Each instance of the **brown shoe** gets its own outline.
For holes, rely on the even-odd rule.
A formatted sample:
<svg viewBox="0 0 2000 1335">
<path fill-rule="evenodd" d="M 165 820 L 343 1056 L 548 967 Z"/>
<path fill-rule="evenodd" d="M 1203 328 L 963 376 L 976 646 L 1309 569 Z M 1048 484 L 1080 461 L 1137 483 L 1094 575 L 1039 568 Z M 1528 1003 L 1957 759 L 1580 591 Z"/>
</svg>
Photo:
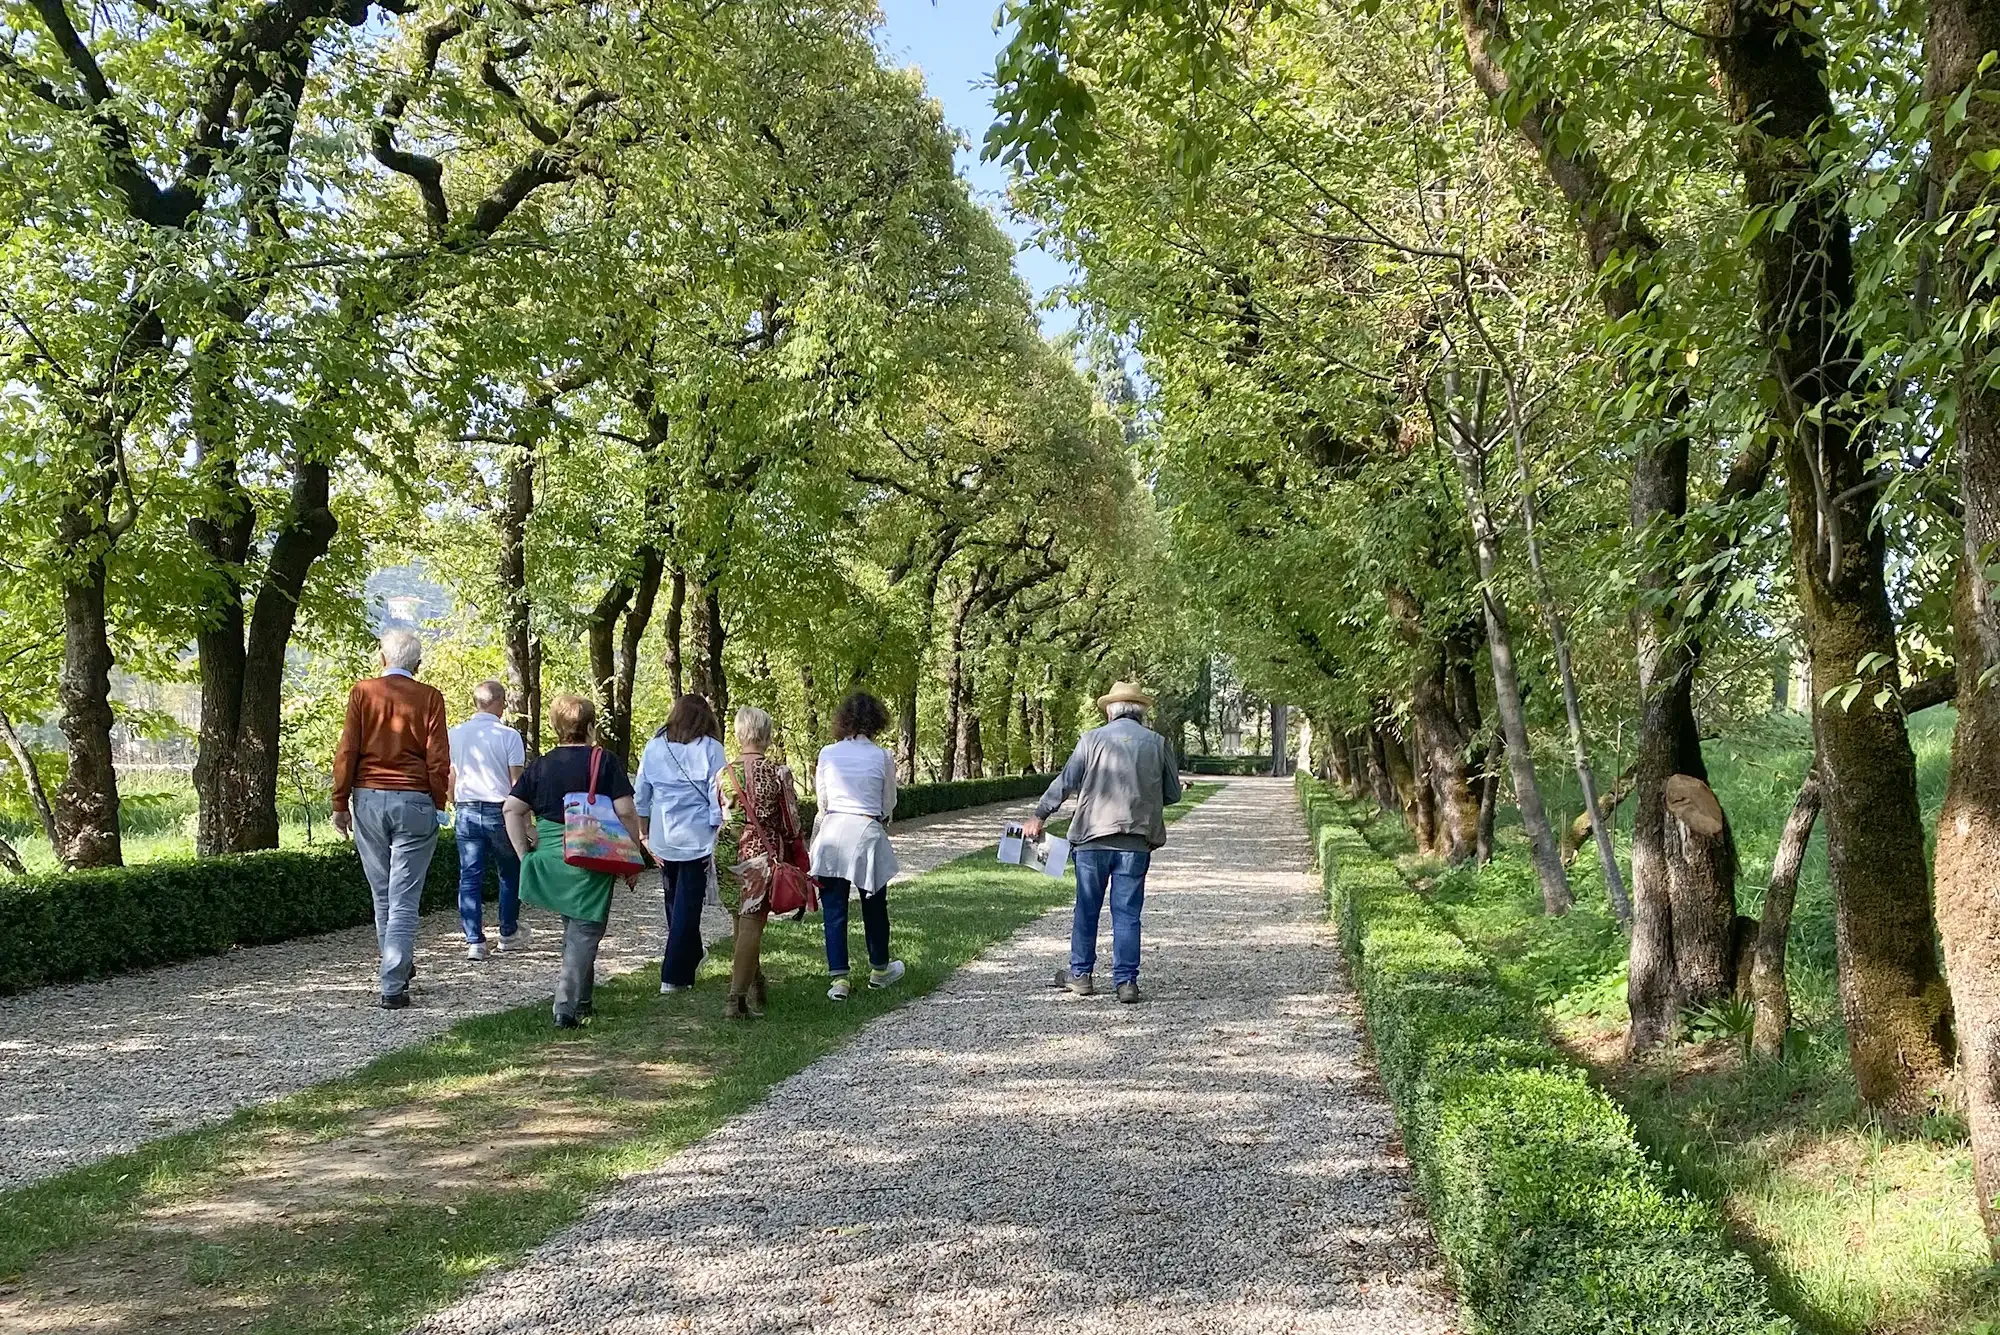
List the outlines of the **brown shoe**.
<svg viewBox="0 0 2000 1335">
<path fill-rule="evenodd" d="M 743 996 L 736 994 L 730 994 L 725 1001 L 724 1019 L 731 1019 L 749 1018 L 753 1013 L 748 1007 Z"/>
<path fill-rule="evenodd" d="M 1095 995 L 1094 979 L 1092 974 L 1075 975 L 1066 966 L 1057 970 L 1053 985 L 1060 988 L 1065 988 L 1076 996 L 1085 997 Z"/>
<path fill-rule="evenodd" d="M 746 1000 L 747 1007 L 752 1015 L 760 1016 L 764 1013 L 767 1003 L 767 987 L 765 978 L 760 969 L 751 985 Z"/>
</svg>

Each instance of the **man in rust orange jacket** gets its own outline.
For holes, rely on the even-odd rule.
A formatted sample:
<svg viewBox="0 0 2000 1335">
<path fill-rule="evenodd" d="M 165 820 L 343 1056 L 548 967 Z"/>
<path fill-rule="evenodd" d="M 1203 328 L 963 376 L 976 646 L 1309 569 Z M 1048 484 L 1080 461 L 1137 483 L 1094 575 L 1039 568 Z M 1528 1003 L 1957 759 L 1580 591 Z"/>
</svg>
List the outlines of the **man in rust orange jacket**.
<svg viewBox="0 0 2000 1335">
<path fill-rule="evenodd" d="M 422 659 L 422 642 L 408 630 L 392 630 L 381 638 L 382 676 L 354 684 L 333 765 L 333 823 L 338 831 L 353 838 L 372 892 L 380 957 L 381 1006 L 390 1009 L 407 1008 L 420 901 L 438 839 L 439 815 L 450 797 L 450 753 L 445 701 L 439 691 L 414 679 Z"/>
</svg>

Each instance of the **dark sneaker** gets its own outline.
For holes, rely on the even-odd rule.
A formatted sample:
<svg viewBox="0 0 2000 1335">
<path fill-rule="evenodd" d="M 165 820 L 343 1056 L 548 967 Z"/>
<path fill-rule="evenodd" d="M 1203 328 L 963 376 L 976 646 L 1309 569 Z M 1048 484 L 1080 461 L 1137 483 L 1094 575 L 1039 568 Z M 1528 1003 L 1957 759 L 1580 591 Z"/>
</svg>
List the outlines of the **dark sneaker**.
<svg viewBox="0 0 2000 1335">
<path fill-rule="evenodd" d="M 580 1022 L 590 1019 L 594 1013 L 594 1004 L 589 1001 L 579 1002 L 576 1013 L 577 1018 Z"/>
<path fill-rule="evenodd" d="M 1058 968 L 1052 986 L 1063 988 L 1080 997 L 1092 996 L 1095 992 L 1093 975 L 1089 974 L 1075 975 L 1068 967 Z"/>
<path fill-rule="evenodd" d="M 380 1008 L 387 1010 L 398 1010 L 407 1008 L 412 1004 L 408 991 L 394 994 L 385 994 L 380 997 Z"/>
<path fill-rule="evenodd" d="M 581 1023 L 580 1019 L 574 1015 L 557 1014 L 554 1018 L 555 1026 L 559 1029 L 576 1029 L 580 1027 Z"/>
<path fill-rule="evenodd" d="M 1124 1004 L 1132 1004 L 1140 1002 L 1143 998 L 1136 981 L 1132 981 L 1117 984 L 1117 1000 Z"/>
</svg>

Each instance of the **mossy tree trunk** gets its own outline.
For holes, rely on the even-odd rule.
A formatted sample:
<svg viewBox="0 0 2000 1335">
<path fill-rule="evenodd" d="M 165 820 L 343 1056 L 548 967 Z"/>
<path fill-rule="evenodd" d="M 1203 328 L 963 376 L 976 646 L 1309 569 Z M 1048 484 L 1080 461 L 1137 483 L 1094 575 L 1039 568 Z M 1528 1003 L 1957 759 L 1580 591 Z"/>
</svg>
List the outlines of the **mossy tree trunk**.
<svg viewBox="0 0 2000 1335">
<path fill-rule="evenodd" d="M 1958 716 L 1947 792 L 1937 828 L 1936 905 L 1956 1019 L 1979 1205 L 1991 1247 L 2000 1256 L 2000 1009 L 2000 683 L 1990 679 L 2000 667 L 2000 601 L 1996 601 L 1992 567 L 2000 557 L 2000 396 L 1989 380 L 1995 340 L 1976 331 L 1960 351 L 1956 421 L 1964 527 L 1954 603 Z M 1960 310 L 1992 298 L 1991 288 L 1976 277 L 1993 253 L 1993 243 L 1980 235 L 1994 227 L 1993 172 L 1977 167 L 1972 158 L 2000 149 L 2000 76 L 1982 64 L 2000 47 L 2000 5 L 1990 0 L 1933 0 L 1927 37 L 1927 92 L 1934 110 L 1932 181 L 1942 188 L 1941 215 L 1950 228 L 1944 273 Z M 1952 125 L 1945 111 L 1969 90 L 1964 121 Z"/>
<path fill-rule="evenodd" d="M 1783 405 L 1780 452 L 1787 479 L 1790 538 L 1798 597 L 1805 615 L 1815 737 L 1820 760 L 1843 1011 L 1858 1090 L 1874 1106 L 1909 1112 L 1925 1105 L 1949 1074 L 1950 1004 L 1939 966 L 1914 762 L 1900 705 L 1896 631 L 1884 577 L 1884 554 L 1859 400 L 1866 385 L 1852 331 L 1854 276 L 1849 224 L 1838 190 L 1818 183 L 1822 162 L 1816 141 L 1837 116 L 1827 85 L 1825 58 L 1810 8 L 1782 0 L 1718 0 L 1707 18 L 1720 86 L 1738 131 L 1747 202 L 1751 210 L 1790 211 L 1787 226 L 1765 225 L 1754 239 L 1763 337 L 1770 347 Z"/>
</svg>

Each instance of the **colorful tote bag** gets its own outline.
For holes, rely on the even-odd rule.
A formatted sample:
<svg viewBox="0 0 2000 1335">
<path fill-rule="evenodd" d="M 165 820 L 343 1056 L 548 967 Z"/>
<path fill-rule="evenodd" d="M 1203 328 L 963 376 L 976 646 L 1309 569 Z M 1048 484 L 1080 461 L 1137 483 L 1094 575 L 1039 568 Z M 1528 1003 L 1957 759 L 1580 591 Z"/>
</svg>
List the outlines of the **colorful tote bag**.
<svg viewBox="0 0 2000 1335">
<path fill-rule="evenodd" d="M 651 864 L 645 851 L 616 813 L 612 799 L 597 794 L 598 775 L 605 752 L 593 747 L 588 791 L 565 794 L 563 859 L 567 864 L 592 871 L 628 877 L 638 874 Z"/>
</svg>

